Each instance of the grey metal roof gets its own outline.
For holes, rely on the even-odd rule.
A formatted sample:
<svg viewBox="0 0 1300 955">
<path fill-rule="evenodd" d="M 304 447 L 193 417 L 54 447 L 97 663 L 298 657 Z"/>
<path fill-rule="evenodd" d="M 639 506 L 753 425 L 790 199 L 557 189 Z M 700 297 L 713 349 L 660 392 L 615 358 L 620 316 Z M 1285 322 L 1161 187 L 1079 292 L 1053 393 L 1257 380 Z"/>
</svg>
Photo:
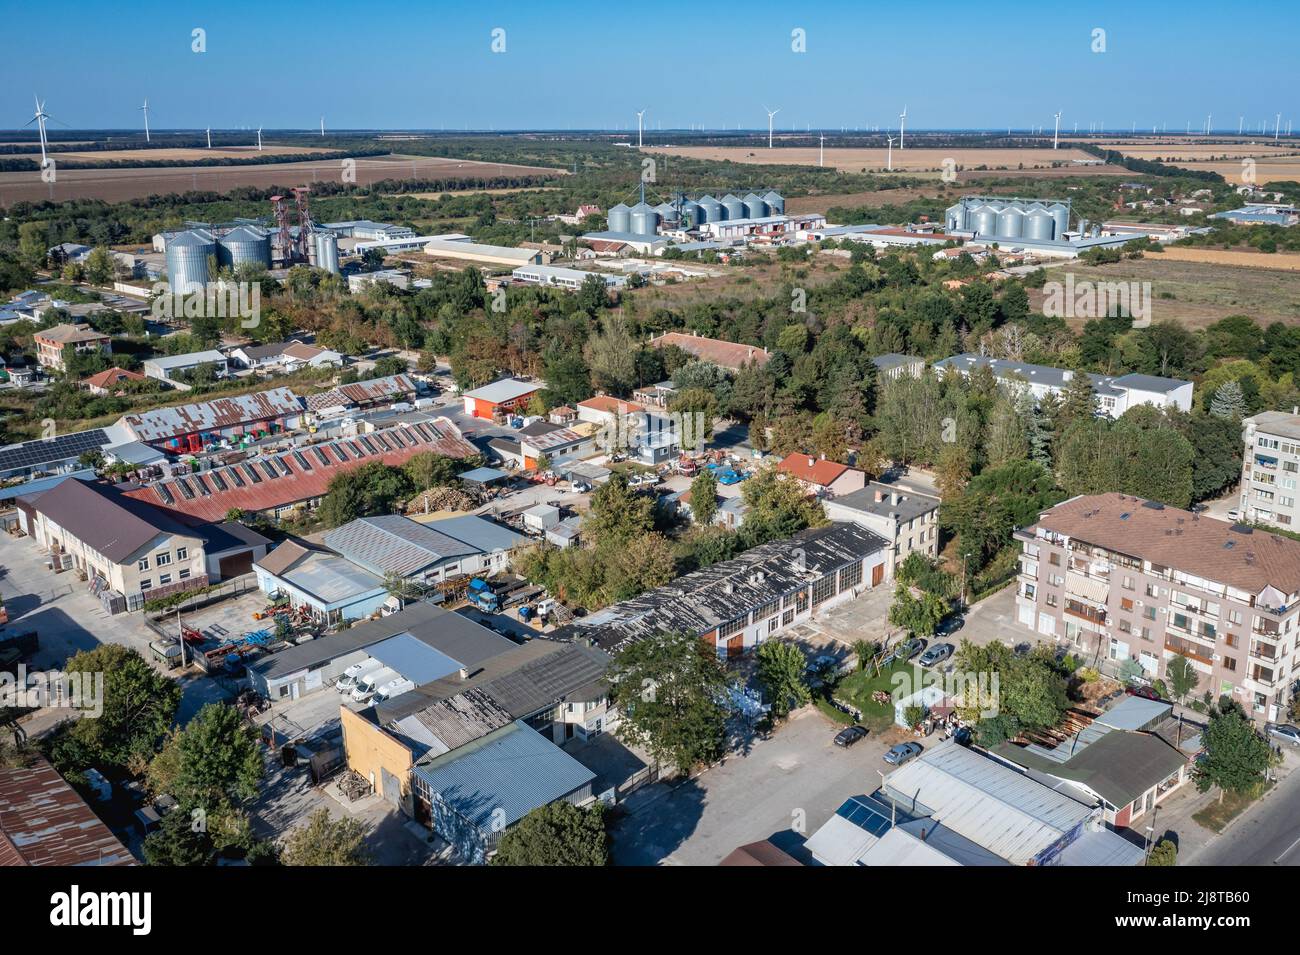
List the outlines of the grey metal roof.
<svg viewBox="0 0 1300 955">
<path fill-rule="evenodd" d="M 1163 377 L 1134 373 L 1112 378 L 1112 383 L 1118 387 L 1131 388 L 1164 394 L 1174 391 L 1189 383 L 1185 381 Z"/>
<path fill-rule="evenodd" d="M 485 484 L 500 480 L 508 476 L 507 472 L 495 468 L 485 467 L 479 467 L 458 475 L 458 479 L 463 482 Z"/>
<path fill-rule="evenodd" d="M 866 487 L 834 498 L 832 505 L 883 517 L 895 514 L 899 520 L 908 521 L 937 509 L 941 500 L 876 482 L 870 482 Z M 878 494 L 883 495 L 883 500 L 876 500 Z M 892 499 L 895 494 L 899 495 L 897 500 Z"/>
<path fill-rule="evenodd" d="M 1172 705 L 1162 701 L 1146 699 L 1135 695 L 1125 695 L 1123 699 L 1100 716 L 1094 721 L 1115 729 L 1135 731 L 1150 729 L 1169 716 L 1172 712 Z"/>
<path fill-rule="evenodd" d="M 518 645 L 463 616 L 426 603 L 416 603 L 400 612 L 358 624 L 342 632 L 314 640 L 262 658 L 250 664 L 249 668 L 267 679 L 274 679 L 323 663 L 359 649 L 363 649 L 402 632 L 408 633 L 468 667 L 474 667 Z"/>
<path fill-rule="evenodd" d="M 513 378 L 505 378 L 481 387 L 463 393 L 463 397 L 486 401 L 494 404 L 516 399 L 540 390 L 544 388 L 544 384 L 525 381 Z"/>
<path fill-rule="evenodd" d="M 517 721 L 461 748 L 416 765 L 413 770 L 443 802 L 485 834 L 496 817 L 509 826 L 531 811 L 590 785 L 596 775 L 522 722 Z"/>
<path fill-rule="evenodd" d="M 461 669 L 461 663 L 408 633 L 402 632 L 368 648 L 367 652 L 386 666 L 417 685 L 428 683 Z"/>
<path fill-rule="evenodd" d="M 917 363 L 924 363 L 924 359 L 919 357 L 896 353 L 888 353 L 876 357 L 872 359 L 874 366 L 883 371 L 888 371 L 892 369 Z"/>
<path fill-rule="evenodd" d="M 993 358 L 972 353 L 964 353 L 934 362 L 934 367 L 942 369 L 951 368 L 968 373 L 980 367 L 989 367 L 998 379 L 1015 378 L 1031 383 L 1061 389 L 1067 388 L 1074 372 L 1053 367 Z M 1116 377 L 1084 372 L 1088 376 L 1095 392 L 1115 396 L 1130 388 L 1166 394 L 1190 383 L 1182 380 L 1135 374 Z"/>
<path fill-rule="evenodd" d="M 488 554 L 509 550 L 528 541 L 527 537 L 484 517 L 466 515 L 427 522 L 423 526 L 462 543 L 481 553 Z"/>
<path fill-rule="evenodd" d="M 1243 424 L 1248 426 L 1253 424 L 1257 432 L 1262 432 L 1267 434 L 1300 439 L 1300 416 L 1284 412 L 1266 411 L 1243 419 Z"/>
<path fill-rule="evenodd" d="M 170 534 L 199 539 L 198 531 L 180 524 L 160 510 L 144 502 L 128 497 L 106 484 L 73 479 L 63 482 L 41 494 L 34 508 L 69 534 L 116 564 L 126 560 L 161 534 Z"/>
<path fill-rule="evenodd" d="M 395 573 L 405 577 L 452 558 L 471 555 L 477 552 L 476 548 L 401 515 L 382 515 L 357 519 L 328 532 L 323 539 L 324 544 L 352 562 L 376 574 Z"/>
<path fill-rule="evenodd" d="M 809 585 L 812 580 L 890 546 L 885 540 L 854 523 L 834 523 L 825 527 L 804 530 L 788 539 L 754 547 L 740 556 L 682 576 L 667 585 L 595 612 L 555 631 L 555 639 L 590 639 L 603 648 L 614 649 L 628 642 L 664 632 L 705 633 L 772 600 Z"/>
</svg>

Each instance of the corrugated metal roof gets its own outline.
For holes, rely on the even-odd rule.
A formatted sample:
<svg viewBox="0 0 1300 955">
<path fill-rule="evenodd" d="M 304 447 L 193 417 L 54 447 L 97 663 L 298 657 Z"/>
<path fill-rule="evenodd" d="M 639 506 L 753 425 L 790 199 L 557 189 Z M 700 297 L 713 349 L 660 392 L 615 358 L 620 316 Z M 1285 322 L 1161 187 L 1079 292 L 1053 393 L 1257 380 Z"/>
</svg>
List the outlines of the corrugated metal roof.
<svg viewBox="0 0 1300 955">
<path fill-rule="evenodd" d="M 528 382 L 513 378 L 505 378 L 481 387 L 463 393 L 463 397 L 487 402 L 495 404 L 519 398 L 541 390 L 545 386 L 540 383 Z"/>
<path fill-rule="evenodd" d="M 884 789 L 909 812 L 930 816 L 959 834 L 1012 863 L 1026 865 L 1076 827 L 1088 821 L 1094 810 L 954 741 L 947 740 L 886 776 Z"/>
<path fill-rule="evenodd" d="M 409 375 L 400 374 L 342 385 L 328 391 L 307 396 L 304 400 L 308 410 L 317 411 L 332 407 L 347 407 L 359 405 L 368 405 L 414 395 L 418 392 L 418 386 Z"/>
<path fill-rule="evenodd" d="M 428 522 L 423 525 L 473 548 L 482 553 L 487 554 L 510 550 L 518 545 L 528 542 L 529 538 L 491 520 L 473 515 L 467 515 Z"/>
<path fill-rule="evenodd" d="M 351 561 L 377 574 L 395 573 L 405 577 L 452 558 L 479 553 L 476 548 L 439 532 L 433 526 L 419 523 L 399 514 L 359 518 L 331 531 L 322 539 L 326 545 Z"/>
<path fill-rule="evenodd" d="M 427 451 L 463 460 L 479 453 L 447 418 L 438 418 L 432 421 L 401 425 L 355 438 L 342 437 L 334 441 L 303 447 L 296 451 L 250 458 L 244 462 L 191 475 L 189 479 L 175 478 L 131 490 L 127 495 L 190 517 L 210 521 L 222 519 L 233 507 L 248 513 L 265 511 L 323 497 L 333 476 L 376 460 L 392 466 L 401 465 L 419 453 Z M 374 440 L 377 436 L 392 440 L 386 445 Z M 193 480 L 201 479 L 197 494 Z"/>
<path fill-rule="evenodd" d="M 422 685 L 459 671 L 463 666 L 460 662 L 415 637 L 409 633 L 403 632 L 387 639 L 369 648 L 367 652 L 386 666 L 417 685 Z"/>
<path fill-rule="evenodd" d="M 508 827 L 534 809 L 548 804 L 588 785 L 595 779 L 595 774 L 521 721 L 517 721 L 480 739 L 415 767 L 413 771 L 445 803 L 485 834 L 497 818 Z"/>
<path fill-rule="evenodd" d="M 74 790 L 44 758 L 39 758 L 31 767 L 0 768 L 0 866 L 120 866 L 137 864 L 129 852 Z"/>
<path fill-rule="evenodd" d="M 136 439 L 147 442 L 166 440 L 181 435 L 213 430 L 299 414 L 302 408 L 299 398 L 288 388 L 275 388 L 263 392 L 157 409 L 123 416 L 118 423 L 128 428 Z"/>
</svg>

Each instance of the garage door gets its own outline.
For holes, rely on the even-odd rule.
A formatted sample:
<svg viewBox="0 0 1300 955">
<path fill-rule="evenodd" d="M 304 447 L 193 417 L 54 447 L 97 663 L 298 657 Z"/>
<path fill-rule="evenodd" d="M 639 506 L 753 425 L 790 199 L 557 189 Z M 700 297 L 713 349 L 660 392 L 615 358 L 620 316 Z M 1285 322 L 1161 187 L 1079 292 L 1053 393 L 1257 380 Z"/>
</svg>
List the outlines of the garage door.
<svg viewBox="0 0 1300 955">
<path fill-rule="evenodd" d="M 244 552 L 224 557 L 219 560 L 219 573 L 222 580 L 252 572 L 253 552 L 249 550 Z"/>
</svg>

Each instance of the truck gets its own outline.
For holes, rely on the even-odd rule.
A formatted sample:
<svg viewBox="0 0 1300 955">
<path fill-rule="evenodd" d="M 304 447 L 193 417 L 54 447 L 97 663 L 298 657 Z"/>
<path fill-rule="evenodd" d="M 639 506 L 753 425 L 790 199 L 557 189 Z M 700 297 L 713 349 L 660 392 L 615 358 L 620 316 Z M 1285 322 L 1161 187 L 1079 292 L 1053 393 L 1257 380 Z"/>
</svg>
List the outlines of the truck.
<svg viewBox="0 0 1300 955">
<path fill-rule="evenodd" d="M 397 671 L 387 667 L 382 667 L 360 677 L 357 681 L 351 693 L 351 698 L 354 702 L 361 703 L 369 702 L 379 688 L 399 678 Z"/>
<path fill-rule="evenodd" d="M 368 674 L 380 669 L 382 665 L 379 660 L 368 656 L 366 659 L 347 667 L 336 683 L 336 688 L 341 692 L 351 692 L 356 686 L 358 680 Z"/>
<path fill-rule="evenodd" d="M 480 578 L 475 578 L 470 581 L 467 594 L 467 599 L 475 608 L 485 612 L 497 612 L 500 608 L 500 600 L 488 583 Z"/>
</svg>

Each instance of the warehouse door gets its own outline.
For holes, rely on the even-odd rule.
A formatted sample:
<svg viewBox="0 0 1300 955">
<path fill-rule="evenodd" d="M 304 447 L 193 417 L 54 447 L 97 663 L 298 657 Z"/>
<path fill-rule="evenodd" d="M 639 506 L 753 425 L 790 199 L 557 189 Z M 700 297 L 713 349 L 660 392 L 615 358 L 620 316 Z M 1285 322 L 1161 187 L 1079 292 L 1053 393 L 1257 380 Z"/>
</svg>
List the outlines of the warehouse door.
<svg viewBox="0 0 1300 955">
<path fill-rule="evenodd" d="M 884 564 L 877 564 L 872 569 L 871 586 L 873 587 L 880 585 L 883 580 L 884 568 Z"/>
<path fill-rule="evenodd" d="M 253 554 L 252 549 L 240 553 L 221 558 L 219 562 L 219 572 L 221 579 L 225 580 L 252 572 Z"/>
<path fill-rule="evenodd" d="M 727 653 L 728 658 L 740 657 L 743 653 L 744 646 L 743 645 L 744 637 L 743 632 L 728 639 L 726 643 Z"/>
</svg>

